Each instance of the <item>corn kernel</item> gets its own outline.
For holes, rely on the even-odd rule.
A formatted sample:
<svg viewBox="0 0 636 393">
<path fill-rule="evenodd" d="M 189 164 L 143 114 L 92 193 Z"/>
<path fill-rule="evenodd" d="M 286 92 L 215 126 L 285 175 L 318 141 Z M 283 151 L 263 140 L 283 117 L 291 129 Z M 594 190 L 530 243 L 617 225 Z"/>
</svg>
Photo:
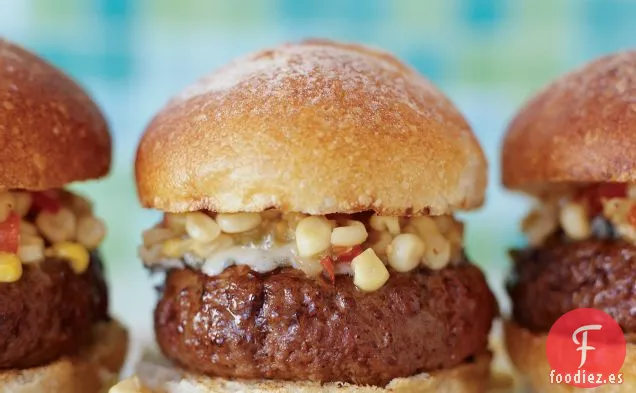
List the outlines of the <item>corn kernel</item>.
<svg viewBox="0 0 636 393">
<path fill-rule="evenodd" d="M 404 233 L 395 237 L 387 249 L 387 255 L 390 266 L 395 270 L 399 272 L 407 272 L 416 268 L 419 264 L 425 252 L 425 244 L 419 237 L 414 234 Z"/>
<path fill-rule="evenodd" d="M 22 263 L 17 255 L 10 253 L 0 252 L 0 283 L 9 283 L 17 281 L 21 278 L 23 272 Z"/>
<path fill-rule="evenodd" d="M 630 213 L 636 204 L 636 201 L 631 199 L 619 198 L 612 198 L 603 201 L 603 215 L 611 222 L 619 236 L 636 244 L 636 228 L 628 220 Z"/>
<path fill-rule="evenodd" d="M 147 266 L 151 266 L 156 263 L 163 259 L 162 248 L 162 244 L 155 244 L 149 247 L 144 247 L 143 245 L 138 247 L 138 254 L 143 263 Z"/>
<path fill-rule="evenodd" d="M 39 236 L 39 234 L 36 226 L 33 224 L 27 221 L 23 220 L 21 220 L 19 229 L 20 233 L 21 236 L 28 235 L 35 236 Z"/>
<path fill-rule="evenodd" d="M 422 238 L 426 247 L 423 260 L 425 266 L 431 269 L 436 270 L 443 268 L 449 263 L 451 256 L 451 246 L 449 241 L 438 232 L 433 232 Z"/>
<path fill-rule="evenodd" d="M 70 207 L 73 212 L 78 216 L 88 215 L 92 215 L 92 209 L 93 211 L 92 203 L 88 199 L 76 194 L 70 194 Z"/>
<path fill-rule="evenodd" d="M 30 244 L 32 245 L 20 245 L 18 251 L 18 257 L 25 263 L 32 263 L 42 261 L 44 258 L 44 245 Z"/>
<path fill-rule="evenodd" d="M 442 216 L 437 216 L 433 218 L 436 224 L 438 229 L 442 234 L 446 234 L 455 229 L 459 224 L 451 215 L 440 215 Z"/>
<path fill-rule="evenodd" d="M 368 234 L 365 227 L 361 222 L 353 220 L 348 220 L 347 226 L 334 228 L 331 234 L 331 244 L 335 246 L 343 246 L 347 247 L 362 244 L 367 238 Z"/>
<path fill-rule="evenodd" d="M 569 237 L 575 240 L 582 240 L 591 236 L 591 224 L 587 217 L 587 212 L 585 206 L 579 203 L 569 202 L 563 206 L 560 212 L 559 218 L 562 228 Z"/>
<path fill-rule="evenodd" d="M 381 260 L 380 260 L 372 249 L 367 249 L 352 260 L 351 265 L 353 272 L 353 282 L 360 290 L 368 292 L 377 290 L 384 285 L 389 278 L 389 273 Z"/>
<path fill-rule="evenodd" d="M 13 192 L 15 203 L 14 210 L 20 217 L 24 217 L 29 212 L 32 202 L 33 197 L 31 193 L 27 192 Z"/>
<path fill-rule="evenodd" d="M 76 218 L 72 211 L 66 208 L 62 208 L 56 213 L 45 211 L 40 212 L 37 217 L 35 223 L 41 233 L 52 243 L 60 242 L 70 240 L 75 236 L 76 230 Z"/>
<path fill-rule="evenodd" d="M 29 235 L 21 235 L 20 242 L 17 255 L 23 263 L 31 263 L 40 261 L 44 259 L 44 241 L 41 237 L 37 236 Z"/>
<path fill-rule="evenodd" d="M 464 223 L 455 221 L 453 226 L 446 232 L 442 232 L 442 234 L 451 241 L 452 244 L 462 245 L 464 237 Z"/>
<path fill-rule="evenodd" d="M 369 224 L 374 230 L 379 231 L 383 231 L 387 230 L 390 234 L 394 236 L 400 233 L 400 225 L 398 217 L 372 215 L 369 221 Z"/>
<path fill-rule="evenodd" d="M 77 223 L 77 231 L 76 238 L 78 242 L 88 249 L 93 249 L 97 248 L 104 238 L 106 233 L 105 226 L 101 220 L 93 216 L 81 216 Z"/>
<path fill-rule="evenodd" d="M 296 237 L 296 244 L 300 257 L 307 257 L 315 255 L 330 248 L 330 243 L 332 227 L 331 223 L 323 217 L 311 216 L 304 219 L 298 223 L 295 233 Z"/>
<path fill-rule="evenodd" d="M 215 248 L 211 243 L 204 243 L 196 242 L 197 241 L 193 242 L 190 248 L 193 253 L 200 258 L 205 258 L 212 254 L 214 252 Z M 178 256 L 174 256 L 172 257 L 176 257 Z"/>
<path fill-rule="evenodd" d="M 308 277 L 315 277 L 322 273 L 324 269 L 320 261 L 315 258 L 295 258 L 296 267 L 303 271 Z"/>
<path fill-rule="evenodd" d="M 200 243 L 196 241 L 189 246 L 194 254 L 201 258 L 206 258 L 215 252 L 223 250 L 230 247 L 234 244 L 234 239 L 230 235 L 224 234 L 220 234 L 213 242 L 209 243 Z"/>
<path fill-rule="evenodd" d="M 301 213 L 294 212 L 290 212 L 288 213 L 284 213 L 282 216 L 283 220 L 287 222 L 288 226 L 290 227 L 292 231 L 296 231 L 295 230 L 299 222 L 306 218 L 307 218 L 307 216 Z"/>
<path fill-rule="evenodd" d="M 89 266 L 90 258 L 88 250 L 80 244 L 72 242 L 65 241 L 53 244 L 53 252 L 55 256 L 69 261 L 71 267 L 76 274 L 81 274 L 85 272 Z"/>
<path fill-rule="evenodd" d="M 214 219 L 206 214 L 201 212 L 195 212 L 187 214 L 185 226 L 187 232 L 190 237 L 200 242 L 210 242 L 220 235 L 221 231 L 220 227 Z"/>
<path fill-rule="evenodd" d="M 216 218 L 218 224 L 222 231 L 225 233 L 233 234 L 245 232 L 255 228 L 260 225 L 262 219 L 260 213 L 230 213 L 226 214 L 218 214 Z"/>
<path fill-rule="evenodd" d="M 162 243 L 169 239 L 173 238 L 176 234 L 171 230 L 166 228 L 159 227 L 155 227 L 147 230 L 143 232 L 143 242 L 144 246 L 148 248 L 156 244 Z"/>
<path fill-rule="evenodd" d="M 188 214 L 180 213 L 166 213 L 164 216 L 164 222 L 166 227 L 170 229 L 176 233 L 181 234 L 186 232 L 186 221 Z"/>
<path fill-rule="evenodd" d="M 410 224 L 408 224 L 402 228 L 402 233 L 410 234 L 414 234 L 416 235 L 418 234 L 418 230 L 417 229 L 414 225 Z"/>
<path fill-rule="evenodd" d="M 411 219 L 411 224 L 416 228 L 419 235 L 424 236 L 429 233 L 436 233 L 440 232 L 440 231 L 436 222 L 432 217 L 426 216 L 418 216 L 420 217 L 415 217 Z"/>
<path fill-rule="evenodd" d="M 539 245 L 552 233 L 558 228 L 558 220 L 555 214 L 545 209 L 538 208 L 533 210 L 523 219 L 521 227 L 531 245 L 535 246 Z"/>
<path fill-rule="evenodd" d="M 161 250 L 162 254 L 168 257 L 173 258 L 179 258 L 183 256 L 190 248 L 192 244 L 192 239 L 186 239 L 175 238 L 167 240 L 163 244 Z"/>
<path fill-rule="evenodd" d="M 393 238 L 388 232 L 384 231 L 382 232 L 372 232 L 371 236 L 372 238 L 371 248 L 373 249 L 376 254 L 385 255 L 387 252 L 387 248 L 391 243 Z"/>
</svg>

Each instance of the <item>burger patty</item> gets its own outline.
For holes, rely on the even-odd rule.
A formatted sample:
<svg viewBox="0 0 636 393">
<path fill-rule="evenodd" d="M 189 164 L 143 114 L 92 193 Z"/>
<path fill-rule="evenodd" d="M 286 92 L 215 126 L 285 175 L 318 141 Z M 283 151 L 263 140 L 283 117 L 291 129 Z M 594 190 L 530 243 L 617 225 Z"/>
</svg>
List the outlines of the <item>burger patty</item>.
<svg viewBox="0 0 636 393">
<path fill-rule="evenodd" d="M 418 270 L 407 273 L 392 272 L 388 282 L 376 292 L 363 293 L 354 286 L 350 276 L 337 276 L 334 284 L 310 278 L 298 270 L 287 268 L 260 275 L 243 266 L 228 268 L 219 276 L 208 276 L 190 269 L 174 270 L 168 273 L 164 294 L 155 311 L 155 327 L 158 342 L 165 355 L 190 370 L 214 376 L 254 379 L 259 378 L 288 380 L 335 381 L 383 386 L 393 378 L 410 376 L 422 372 L 454 367 L 485 351 L 492 320 L 498 312 L 496 302 L 480 270 L 466 262 L 461 266 L 446 268 L 438 271 Z"/>
<path fill-rule="evenodd" d="M 551 242 L 541 247 L 511 252 L 515 263 L 513 277 L 508 286 L 513 305 L 513 317 L 521 325 L 535 332 L 547 332 L 558 318 L 567 312 L 577 308 L 593 308 L 603 310 L 615 319 L 625 332 L 636 332 L 636 288 L 636 247 L 622 240 L 600 239 L 591 239 L 577 242 Z"/>
<path fill-rule="evenodd" d="M 89 269 L 81 275 L 74 273 L 67 262 L 60 259 L 48 258 L 40 264 L 25 264 L 21 279 L 13 283 L 0 283 L 0 368 L 26 368 L 46 364 L 57 359 L 61 356 L 74 353 L 90 338 L 92 325 L 96 322 L 108 319 L 108 305 L 107 290 L 103 275 L 101 262 L 97 253 L 92 253 Z"/>
</svg>

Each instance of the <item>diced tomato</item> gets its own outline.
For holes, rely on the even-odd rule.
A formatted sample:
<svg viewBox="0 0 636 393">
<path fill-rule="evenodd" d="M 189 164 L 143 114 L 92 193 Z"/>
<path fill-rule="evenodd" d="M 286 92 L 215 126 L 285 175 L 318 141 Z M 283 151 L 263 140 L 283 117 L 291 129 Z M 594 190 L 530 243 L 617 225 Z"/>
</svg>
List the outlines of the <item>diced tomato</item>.
<svg viewBox="0 0 636 393">
<path fill-rule="evenodd" d="M 350 262 L 357 256 L 362 253 L 362 248 L 360 245 L 356 245 L 337 255 L 336 258 L 337 262 L 346 263 Z"/>
<path fill-rule="evenodd" d="M 9 215 L 9 216 L 4 222 L 0 223 L 0 251 L 13 253 L 17 253 L 18 249 L 19 241 L 19 233 L 20 217 L 14 212 Z"/>
<path fill-rule="evenodd" d="M 328 276 L 331 282 L 335 284 L 335 267 L 333 261 L 331 257 L 328 256 L 321 259 L 320 262 Z"/>
<path fill-rule="evenodd" d="M 33 198 L 33 206 L 36 210 L 41 211 L 43 210 L 54 214 L 58 212 L 61 208 L 61 204 L 59 200 L 59 196 L 55 189 L 49 191 L 35 192 L 32 194 Z"/>
<path fill-rule="evenodd" d="M 603 208 L 602 201 L 603 199 L 607 199 L 623 197 L 627 196 L 627 185 L 624 183 L 601 183 L 601 184 L 588 187 L 582 190 L 577 197 L 587 203 L 590 217 L 593 217 L 601 213 Z"/>
</svg>

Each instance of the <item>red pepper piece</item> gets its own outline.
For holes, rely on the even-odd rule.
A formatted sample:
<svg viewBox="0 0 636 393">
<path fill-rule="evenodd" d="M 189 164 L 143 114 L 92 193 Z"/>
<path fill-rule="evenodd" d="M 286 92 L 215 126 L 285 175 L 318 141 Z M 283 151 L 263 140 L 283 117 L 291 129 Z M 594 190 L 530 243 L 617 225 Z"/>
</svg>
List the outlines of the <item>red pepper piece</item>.
<svg viewBox="0 0 636 393">
<path fill-rule="evenodd" d="M 14 253 L 18 253 L 19 239 L 19 235 L 20 217 L 13 211 L 9 216 L 4 222 L 0 223 L 0 251 Z"/>
<path fill-rule="evenodd" d="M 629 224 L 635 227 L 636 227 L 636 206 L 632 206 L 627 216 L 627 220 Z"/>
<path fill-rule="evenodd" d="M 321 259 L 320 262 L 328 276 L 333 285 L 334 283 L 335 285 L 335 267 L 333 261 L 331 257 L 328 256 Z"/>
<path fill-rule="evenodd" d="M 601 213 L 603 208 L 602 199 L 621 198 L 627 196 L 627 184 L 623 183 L 601 183 L 601 184 L 588 187 L 582 190 L 578 197 L 580 199 L 587 203 L 589 216 L 593 217 Z"/>
<path fill-rule="evenodd" d="M 55 189 L 50 191 L 36 192 L 32 193 L 33 201 L 33 207 L 38 211 L 44 211 L 49 212 L 55 214 L 60 210 L 61 204 L 59 200 L 59 196 Z"/>
<path fill-rule="evenodd" d="M 344 263 L 348 263 L 350 262 L 356 257 L 362 253 L 362 248 L 360 245 L 356 245 L 343 252 L 338 254 L 336 258 L 337 262 Z"/>
</svg>

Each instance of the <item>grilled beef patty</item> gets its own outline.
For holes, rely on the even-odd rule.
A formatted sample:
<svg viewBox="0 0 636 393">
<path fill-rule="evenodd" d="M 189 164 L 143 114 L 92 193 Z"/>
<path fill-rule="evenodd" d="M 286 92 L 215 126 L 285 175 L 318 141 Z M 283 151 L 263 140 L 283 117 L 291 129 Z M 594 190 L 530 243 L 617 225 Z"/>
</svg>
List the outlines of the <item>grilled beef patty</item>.
<svg viewBox="0 0 636 393">
<path fill-rule="evenodd" d="M 25 264 L 23 276 L 18 281 L 11 283 L 0 283 L 0 368 L 25 368 L 43 365 L 53 361 L 64 355 L 73 354 L 90 338 L 92 326 L 95 322 L 108 319 L 108 296 L 100 259 L 97 253 L 92 253 L 89 269 L 80 275 L 73 272 L 67 261 L 50 257 L 40 264 Z"/>
<path fill-rule="evenodd" d="M 547 332 L 558 318 L 567 312 L 577 308 L 593 308 L 603 310 L 615 319 L 626 333 L 636 332 L 636 288 L 636 247 L 622 240 L 616 239 L 592 239 L 574 242 L 555 239 L 540 247 L 512 252 L 514 262 L 514 274 L 507 287 L 513 303 L 513 318 L 521 325 L 535 332 Z"/>
<path fill-rule="evenodd" d="M 358 384 L 384 385 L 395 377 L 406 377 L 422 372 L 454 367 L 485 351 L 491 323 L 497 312 L 496 302 L 480 270 L 468 262 L 460 266 L 448 267 L 438 271 L 420 269 L 405 273 L 392 272 L 389 281 L 376 292 L 364 293 L 355 288 L 350 276 L 337 276 L 334 284 L 307 277 L 302 271 L 286 268 L 263 274 L 256 273 L 243 266 L 230 267 L 218 276 L 209 276 L 191 269 L 172 270 L 168 274 L 163 296 L 155 310 L 155 325 L 158 342 L 165 355 L 189 370 L 215 376 L 233 378 L 326 381 L 340 381 Z"/>
</svg>

